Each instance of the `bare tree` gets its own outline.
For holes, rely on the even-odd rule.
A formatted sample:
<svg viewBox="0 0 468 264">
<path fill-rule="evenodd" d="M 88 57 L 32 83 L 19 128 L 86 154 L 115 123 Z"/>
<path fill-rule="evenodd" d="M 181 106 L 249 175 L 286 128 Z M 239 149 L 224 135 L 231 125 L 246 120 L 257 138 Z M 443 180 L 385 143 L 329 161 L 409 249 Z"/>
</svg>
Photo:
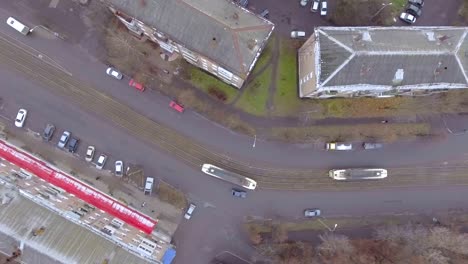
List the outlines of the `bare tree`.
<svg viewBox="0 0 468 264">
<path fill-rule="evenodd" d="M 352 254 L 355 250 L 348 237 L 343 235 L 339 235 L 332 233 L 327 233 L 319 236 L 322 242 L 318 247 L 319 252 L 324 255 L 333 256 L 338 254 L 343 255 L 348 255 Z"/>
<path fill-rule="evenodd" d="M 451 261 L 450 260 L 448 257 L 444 256 L 440 250 L 434 249 L 428 249 L 423 255 L 427 262 L 431 264 L 447 264 Z"/>
<path fill-rule="evenodd" d="M 275 224 L 272 228 L 272 238 L 274 242 L 278 243 L 282 243 L 288 240 L 288 232 L 284 226 L 284 225 L 279 224 Z"/>
</svg>

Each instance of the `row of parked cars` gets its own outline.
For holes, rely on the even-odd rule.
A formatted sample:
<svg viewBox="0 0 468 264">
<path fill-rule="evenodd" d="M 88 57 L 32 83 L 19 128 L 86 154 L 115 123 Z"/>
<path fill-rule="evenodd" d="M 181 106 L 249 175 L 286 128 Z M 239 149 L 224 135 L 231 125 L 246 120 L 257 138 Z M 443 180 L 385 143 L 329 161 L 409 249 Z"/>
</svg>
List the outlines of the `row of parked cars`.
<svg viewBox="0 0 468 264">
<path fill-rule="evenodd" d="M 333 142 L 329 142 L 331 143 L 326 143 L 325 148 L 327 150 L 338 150 L 340 151 L 353 150 L 353 144 L 351 143 Z M 362 147 L 367 150 L 370 150 L 379 149 L 383 147 L 383 144 L 381 143 L 369 142 L 364 142 L 363 144 L 362 142 Z"/>
<path fill-rule="evenodd" d="M 417 19 L 421 16 L 422 12 L 422 8 L 424 5 L 424 0 L 408 0 L 408 2 L 405 11 L 400 14 L 400 19 L 405 22 L 411 24 L 415 23 Z"/>
<path fill-rule="evenodd" d="M 79 144 L 80 140 L 76 137 L 72 136 L 72 133 L 68 131 L 63 131 L 56 146 L 60 149 L 67 149 L 71 153 L 75 153 L 78 149 Z M 56 130 L 55 124 L 47 123 L 43 131 L 42 137 L 45 141 L 50 142 Z M 26 109 L 20 109 L 17 114 L 15 121 L 15 127 L 21 128 L 24 126 L 28 113 Z M 122 160 L 118 160 L 115 162 L 114 173 L 117 177 L 122 177 L 124 173 L 124 165 Z M 85 158 L 86 162 L 92 162 L 94 158 L 95 150 L 95 146 L 88 146 L 86 151 Z M 95 165 L 97 169 L 101 170 L 105 166 L 107 159 L 107 155 L 101 154 L 98 158 Z"/>
<path fill-rule="evenodd" d="M 313 0 L 309 11 L 316 12 L 320 9 L 320 15 L 322 16 L 326 16 L 327 14 L 328 6 L 327 1 Z M 308 5 L 309 1 L 310 0 L 300 0 L 300 4 L 302 7 L 306 7 Z"/>
<path fill-rule="evenodd" d="M 106 70 L 106 74 L 118 80 L 122 80 L 123 79 L 123 75 L 120 71 L 113 67 L 108 67 Z M 146 89 L 145 88 L 142 84 L 133 79 L 132 78 L 129 82 L 129 86 L 133 87 L 137 90 L 142 92 Z M 171 101 L 169 105 L 171 108 L 180 113 L 183 113 L 185 109 L 184 108 L 183 106 L 175 101 Z"/>
</svg>

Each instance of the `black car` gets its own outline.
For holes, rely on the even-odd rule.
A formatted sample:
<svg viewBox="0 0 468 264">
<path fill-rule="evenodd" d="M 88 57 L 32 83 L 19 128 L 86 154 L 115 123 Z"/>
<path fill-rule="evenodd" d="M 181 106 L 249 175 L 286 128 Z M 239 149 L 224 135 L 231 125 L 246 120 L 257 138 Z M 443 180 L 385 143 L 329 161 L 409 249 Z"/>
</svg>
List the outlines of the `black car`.
<svg viewBox="0 0 468 264">
<path fill-rule="evenodd" d="M 423 7 L 424 5 L 424 0 L 408 0 L 408 3 L 411 4 L 415 5 L 419 7 Z"/>
<path fill-rule="evenodd" d="M 55 130 L 55 126 L 51 124 L 47 124 L 43 132 L 43 134 L 42 136 L 44 140 L 49 141 L 50 141 L 53 135 Z"/>
<path fill-rule="evenodd" d="M 249 0 L 240 0 L 236 1 L 239 5 L 245 8 L 247 7 L 249 2 L 247 1 Z"/>
<path fill-rule="evenodd" d="M 75 153 L 78 147 L 79 139 L 75 138 L 71 138 L 69 143 L 68 148 L 69 152 L 74 153 Z"/>
<path fill-rule="evenodd" d="M 236 189 L 232 189 L 232 195 L 236 197 L 242 198 L 246 198 L 246 192 L 242 190 Z"/>
<path fill-rule="evenodd" d="M 422 13 L 422 9 L 416 5 L 410 4 L 409 3 L 406 9 L 406 12 L 415 16 L 416 17 L 420 17 Z"/>
</svg>

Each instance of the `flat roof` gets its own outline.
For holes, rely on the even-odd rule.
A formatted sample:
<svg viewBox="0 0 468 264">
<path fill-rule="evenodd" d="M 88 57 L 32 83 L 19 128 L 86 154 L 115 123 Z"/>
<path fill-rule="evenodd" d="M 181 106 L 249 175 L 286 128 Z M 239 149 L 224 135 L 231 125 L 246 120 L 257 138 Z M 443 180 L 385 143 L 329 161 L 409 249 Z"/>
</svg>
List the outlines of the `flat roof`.
<svg viewBox="0 0 468 264">
<path fill-rule="evenodd" d="M 146 0 L 142 1 L 136 0 L 105 0 L 109 5 L 122 12 L 133 17 L 149 26 L 157 29 L 165 34 L 171 39 L 191 50 L 195 51 L 209 58 L 228 70 L 243 78 L 247 76 L 257 57 L 265 45 L 274 27 L 273 23 L 235 4 L 229 0 Z"/>
<path fill-rule="evenodd" d="M 317 89 L 328 90 L 369 90 L 395 87 L 400 89 L 411 88 L 409 89 L 420 88 L 429 89 L 464 88 L 468 86 L 467 70 L 468 62 L 468 51 L 467 36 L 468 28 L 464 27 L 317 27 L 315 31 L 315 39 L 319 42 L 314 50 L 320 65 L 316 65 L 317 81 Z"/>
</svg>

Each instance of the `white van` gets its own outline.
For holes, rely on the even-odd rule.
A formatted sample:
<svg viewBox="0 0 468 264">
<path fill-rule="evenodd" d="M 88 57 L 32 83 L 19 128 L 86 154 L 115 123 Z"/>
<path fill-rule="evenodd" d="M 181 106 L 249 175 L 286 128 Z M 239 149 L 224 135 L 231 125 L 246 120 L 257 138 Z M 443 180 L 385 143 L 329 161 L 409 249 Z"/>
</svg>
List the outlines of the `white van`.
<svg viewBox="0 0 468 264">
<path fill-rule="evenodd" d="M 146 180 L 144 190 L 144 194 L 147 195 L 145 194 L 151 195 L 153 188 L 154 180 L 155 179 L 151 177 L 147 177 Z"/>
<path fill-rule="evenodd" d="M 30 30 L 30 28 L 25 25 L 12 17 L 9 17 L 7 20 L 7 24 L 16 30 L 24 35 L 25 35 L 29 34 Z"/>
<path fill-rule="evenodd" d="M 291 34 L 291 38 L 300 38 L 305 37 L 305 32 L 303 31 L 292 31 Z"/>
</svg>

